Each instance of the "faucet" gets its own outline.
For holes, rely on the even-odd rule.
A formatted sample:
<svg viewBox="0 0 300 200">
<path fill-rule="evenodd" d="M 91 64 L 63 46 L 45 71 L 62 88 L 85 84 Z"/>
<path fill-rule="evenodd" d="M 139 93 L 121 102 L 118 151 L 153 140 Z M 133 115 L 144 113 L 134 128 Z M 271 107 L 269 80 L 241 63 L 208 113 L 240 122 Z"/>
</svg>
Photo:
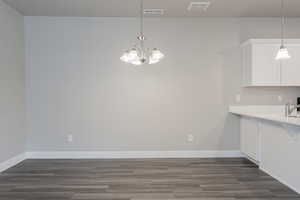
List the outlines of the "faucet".
<svg viewBox="0 0 300 200">
<path fill-rule="evenodd" d="M 290 117 L 293 112 L 298 108 L 300 108 L 300 105 L 294 105 L 290 103 L 286 103 L 288 104 L 285 104 L 285 115 L 286 117 Z"/>
</svg>

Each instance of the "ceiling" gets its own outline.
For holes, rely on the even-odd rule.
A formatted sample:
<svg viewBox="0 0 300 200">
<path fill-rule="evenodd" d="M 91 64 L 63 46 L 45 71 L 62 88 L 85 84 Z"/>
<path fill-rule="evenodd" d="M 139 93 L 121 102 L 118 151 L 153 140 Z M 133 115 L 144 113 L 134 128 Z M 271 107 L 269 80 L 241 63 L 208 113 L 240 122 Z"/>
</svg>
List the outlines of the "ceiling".
<svg viewBox="0 0 300 200">
<path fill-rule="evenodd" d="M 67 16 L 90 17 L 133 17 L 138 16 L 139 0 L 3 0 L 16 9 L 25 16 Z M 165 9 L 165 13 L 164 17 L 243 17 L 275 17 L 280 16 L 280 0 L 209 0 L 211 5 L 206 12 L 201 12 L 196 10 L 189 12 L 187 8 L 191 0 L 145 0 L 145 8 L 161 8 Z M 300 17 L 300 0 L 285 0 L 286 3 L 285 8 L 288 17 Z M 195 1 L 201 1 L 199 0 L 192 0 Z"/>
</svg>

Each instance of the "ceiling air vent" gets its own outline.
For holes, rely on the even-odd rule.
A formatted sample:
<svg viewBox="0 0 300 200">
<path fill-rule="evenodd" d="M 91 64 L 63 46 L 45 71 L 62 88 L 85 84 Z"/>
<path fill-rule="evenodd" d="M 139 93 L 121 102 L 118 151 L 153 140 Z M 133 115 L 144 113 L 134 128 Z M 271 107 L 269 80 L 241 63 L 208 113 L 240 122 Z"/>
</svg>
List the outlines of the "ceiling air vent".
<svg viewBox="0 0 300 200">
<path fill-rule="evenodd" d="M 147 15 L 163 15 L 164 13 L 164 9 L 144 9 L 144 14 Z"/>
<path fill-rule="evenodd" d="M 188 7 L 189 12 L 190 11 L 195 10 L 206 11 L 210 5 L 212 3 L 208 1 L 197 1 L 195 2 L 191 2 Z"/>
</svg>

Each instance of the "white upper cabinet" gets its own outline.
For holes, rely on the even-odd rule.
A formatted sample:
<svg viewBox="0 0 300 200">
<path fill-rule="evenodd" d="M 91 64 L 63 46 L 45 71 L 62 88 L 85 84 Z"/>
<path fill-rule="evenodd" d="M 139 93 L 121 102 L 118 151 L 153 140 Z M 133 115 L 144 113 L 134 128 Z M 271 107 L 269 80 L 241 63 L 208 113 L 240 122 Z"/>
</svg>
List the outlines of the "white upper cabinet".
<svg viewBox="0 0 300 200">
<path fill-rule="evenodd" d="M 276 55 L 280 47 L 280 40 L 276 39 L 252 39 L 245 42 L 242 46 L 242 52 L 243 74 L 243 83 L 245 87 L 254 86 L 300 86 L 300 81 L 299 77 L 300 71 L 300 40 L 290 39 L 286 41 L 288 49 L 292 57 L 291 59 L 283 61 L 279 61 L 275 60 Z"/>
<path fill-rule="evenodd" d="M 291 56 L 291 58 L 282 62 L 281 77 L 282 85 L 289 86 L 300 86 L 300 44 L 288 44 L 287 47 L 289 52 Z"/>
<path fill-rule="evenodd" d="M 280 83 L 280 62 L 276 61 L 275 58 L 279 48 L 279 45 L 267 44 L 265 45 L 253 45 L 252 47 L 253 51 L 252 60 L 253 58 L 252 70 L 252 74 L 253 78 L 252 82 L 258 85 L 275 85 Z"/>
</svg>

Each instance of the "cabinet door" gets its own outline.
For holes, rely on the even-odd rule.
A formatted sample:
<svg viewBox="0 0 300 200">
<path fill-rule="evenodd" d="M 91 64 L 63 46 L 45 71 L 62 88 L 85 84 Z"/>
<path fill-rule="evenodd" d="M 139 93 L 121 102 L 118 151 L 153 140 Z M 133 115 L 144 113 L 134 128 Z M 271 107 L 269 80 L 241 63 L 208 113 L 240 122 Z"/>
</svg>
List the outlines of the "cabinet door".
<svg viewBox="0 0 300 200">
<path fill-rule="evenodd" d="M 260 168 L 278 179 L 282 182 L 287 184 L 291 187 L 300 192 L 300 158 L 299 154 L 300 150 L 300 127 L 290 126 L 268 122 L 263 122 L 261 125 L 261 157 Z"/>
<path fill-rule="evenodd" d="M 291 86 L 300 86 L 300 45 L 295 45 L 288 45 L 287 47 L 289 52 L 291 56 L 291 58 L 287 60 L 282 61 L 282 70 L 281 68 L 282 73 L 281 77 L 282 81 L 282 85 Z"/>
<path fill-rule="evenodd" d="M 276 55 L 279 49 L 280 45 L 276 44 L 254 44 L 253 46 L 252 59 L 252 83 L 253 85 L 262 86 L 269 86 L 280 85 L 280 67 L 281 63 L 275 60 Z"/>
<path fill-rule="evenodd" d="M 240 128 L 241 136 L 241 149 L 242 153 L 243 153 L 252 159 L 259 162 L 259 139 L 260 141 L 259 134 L 259 123 L 257 120 L 250 118 L 242 117 L 241 120 Z"/>
</svg>

